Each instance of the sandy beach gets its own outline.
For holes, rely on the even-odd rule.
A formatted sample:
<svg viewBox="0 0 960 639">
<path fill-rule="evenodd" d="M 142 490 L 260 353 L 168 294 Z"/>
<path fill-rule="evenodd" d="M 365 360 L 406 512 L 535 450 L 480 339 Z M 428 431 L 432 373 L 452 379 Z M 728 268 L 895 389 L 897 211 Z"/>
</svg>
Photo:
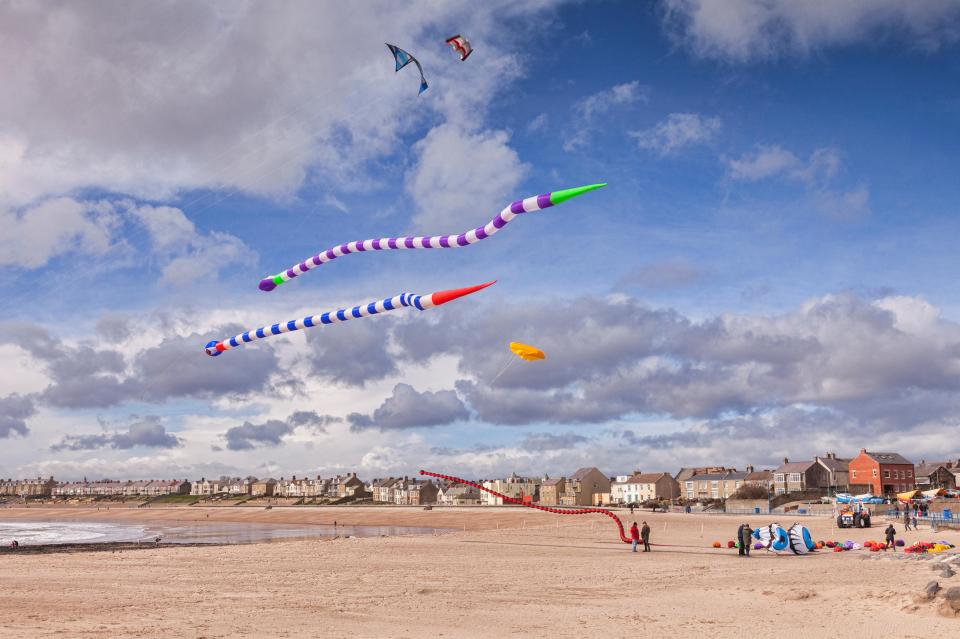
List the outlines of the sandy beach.
<svg viewBox="0 0 960 639">
<path fill-rule="evenodd" d="M 733 517 L 638 513 L 653 529 L 654 553 L 632 553 L 615 539 L 613 525 L 604 517 L 563 518 L 517 508 L 421 509 L 369 508 L 206 509 L 202 508 L 128 509 L 1 509 L 3 519 L 55 518 L 130 521 L 254 521 L 258 522 L 399 525 L 459 529 L 452 533 L 378 538 L 295 541 L 234 546 L 165 548 L 138 551 L 1 556 L 4 595 L 0 600 L 0 637 L 423 637 L 590 637 L 594 636 L 725 637 L 778 633 L 805 636 L 859 637 L 870 636 L 920 637 L 957 632 L 960 621 L 938 614 L 939 601 L 917 603 L 916 596 L 932 578 L 948 589 L 959 577 L 944 579 L 930 569 L 935 558 L 919 559 L 865 551 L 797 557 L 757 553 L 748 560 L 709 544 L 731 538 L 740 520 Z M 834 532 L 828 518 L 804 519 L 816 538 L 868 539 L 881 537 L 881 530 Z M 901 535 L 909 542 L 932 538 L 928 530 Z M 960 532 L 940 532 L 935 537 L 960 543 Z M 754 518 L 752 524 L 770 523 L 767 518 Z"/>
</svg>

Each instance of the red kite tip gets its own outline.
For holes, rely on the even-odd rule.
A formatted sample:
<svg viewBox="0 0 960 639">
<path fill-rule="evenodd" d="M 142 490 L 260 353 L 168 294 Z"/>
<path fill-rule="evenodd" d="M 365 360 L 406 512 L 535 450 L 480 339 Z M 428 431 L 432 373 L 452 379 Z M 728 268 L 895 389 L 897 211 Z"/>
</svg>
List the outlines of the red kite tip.
<svg viewBox="0 0 960 639">
<path fill-rule="evenodd" d="M 496 280 L 485 283 L 468 287 L 435 292 L 432 295 L 432 300 L 435 306 L 441 305 L 458 298 L 471 294 L 495 284 Z"/>
</svg>

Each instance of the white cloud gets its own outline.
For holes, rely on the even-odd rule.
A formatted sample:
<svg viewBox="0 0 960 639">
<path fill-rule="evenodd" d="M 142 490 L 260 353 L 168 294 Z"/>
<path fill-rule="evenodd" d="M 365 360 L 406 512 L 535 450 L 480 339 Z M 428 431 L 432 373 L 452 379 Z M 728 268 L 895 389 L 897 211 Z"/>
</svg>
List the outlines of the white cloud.
<svg viewBox="0 0 960 639">
<path fill-rule="evenodd" d="M 0 205 L 21 206 L 43 196 L 67 194 L 78 188 L 95 187 L 156 201 L 196 188 L 236 189 L 275 196 L 292 194 L 308 177 L 346 189 L 369 183 L 375 176 L 367 164 L 399 149 L 401 135 L 437 115 L 451 122 L 476 122 L 496 93 L 521 73 L 516 53 L 530 43 L 503 36 L 503 21 L 523 30 L 549 9 L 552 2 L 513 3 L 500 0 L 475 6 L 426 2 L 409 4 L 288 2 L 278 6 L 230 2 L 102 5 L 65 3 L 43 7 L 18 3 L 0 5 L 0 58 L 17 62 L 0 66 Z M 448 51 L 435 43 L 436 24 L 462 24 L 484 45 L 483 64 L 469 63 L 469 74 L 449 62 Z M 417 54 L 432 84 L 429 94 L 417 96 L 417 81 L 406 73 L 395 74 L 384 40 L 395 41 Z"/>
<path fill-rule="evenodd" d="M 51 259 L 61 254 L 75 251 L 87 255 L 102 255 L 111 248 L 112 232 L 118 221 L 110 206 L 94 202 L 79 202 L 70 198 L 56 198 L 19 211 L 0 209 L 0 225 L 4 230 L 0 237 L 0 266 L 12 265 L 31 269 L 43 266 Z"/>
<path fill-rule="evenodd" d="M 170 207 L 141 206 L 130 209 L 130 213 L 147 228 L 155 253 L 165 262 L 162 267 L 161 283 L 174 286 L 187 283 L 201 276 L 215 276 L 221 269 L 240 263 L 249 263 L 255 259 L 255 253 L 238 238 L 229 234 L 215 231 L 205 234 L 198 232 L 195 226 L 180 209 Z"/>
<path fill-rule="evenodd" d="M 576 113 L 575 124 L 572 134 L 568 135 L 563 146 L 564 150 L 569 151 L 586 145 L 595 125 L 595 118 L 609 112 L 614 108 L 642 101 L 648 101 L 647 91 L 637 80 L 617 85 L 589 96 L 579 101 L 574 107 Z"/>
<path fill-rule="evenodd" d="M 913 48 L 930 51 L 960 41 L 960 4 L 953 0 L 933 0 L 922 2 L 910 0 L 874 0 L 867 2 L 851 0 L 799 2 L 794 0 L 664 0 L 665 26 L 675 41 L 691 50 L 698 56 L 732 62 L 743 62 L 774 59 L 788 55 L 805 56 L 829 47 L 875 42 L 884 38 L 906 41 Z"/>
<path fill-rule="evenodd" d="M 516 188 L 527 173 L 528 168 L 509 145 L 507 132 L 489 131 L 472 132 L 451 124 L 445 124 L 434 128 L 415 147 L 419 159 L 407 177 L 406 189 L 418 207 L 413 222 L 417 230 L 430 234 L 458 233 L 487 220 L 516 197 Z"/>
<path fill-rule="evenodd" d="M 746 153 L 737 158 L 727 159 L 727 175 L 731 180 L 745 182 L 756 182 L 767 179 L 779 178 L 795 182 L 803 185 L 815 207 L 823 214 L 840 219 L 854 219 L 870 214 L 869 189 L 864 183 L 848 188 L 836 186 L 837 178 L 842 171 L 842 154 L 835 148 L 819 148 L 812 152 L 806 162 L 792 152 L 777 145 L 760 145 L 752 152 Z"/>
<path fill-rule="evenodd" d="M 783 174 L 795 175 L 802 165 L 800 159 L 793 153 L 777 145 L 766 146 L 761 145 L 752 153 L 747 153 L 738 158 L 728 160 L 728 174 L 731 179 L 742 181 L 756 181 Z"/>
<path fill-rule="evenodd" d="M 707 117 L 692 113 L 673 113 L 649 130 L 630 132 L 631 137 L 636 138 L 639 148 L 655 151 L 662 155 L 667 155 L 674 152 L 683 147 L 708 142 L 720 131 L 721 121 L 719 117 Z"/>
</svg>

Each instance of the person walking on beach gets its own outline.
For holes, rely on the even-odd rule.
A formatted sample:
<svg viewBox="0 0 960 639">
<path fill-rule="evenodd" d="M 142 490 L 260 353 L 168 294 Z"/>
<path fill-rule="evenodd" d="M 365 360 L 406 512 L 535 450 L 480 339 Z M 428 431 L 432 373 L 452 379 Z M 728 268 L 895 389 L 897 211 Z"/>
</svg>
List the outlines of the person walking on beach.
<svg viewBox="0 0 960 639">
<path fill-rule="evenodd" d="M 909 531 L 911 530 L 910 523 L 910 515 L 909 511 L 906 511 L 904 515 L 904 527 L 905 531 Z"/>
<path fill-rule="evenodd" d="M 641 538 L 643 542 L 644 548 L 644 552 L 650 552 L 650 544 L 649 539 L 651 530 L 649 525 L 644 520 L 641 532 Z"/>
<path fill-rule="evenodd" d="M 744 523 L 740 531 L 740 535 L 739 539 L 741 547 L 746 557 L 750 557 L 751 542 L 753 530 L 748 523 Z"/>
<path fill-rule="evenodd" d="M 895 538 L 896 530 L 891 522 L 885 530 L 886 545 L 895 551 Z"/>
<path fill-rule="evenodd" d="M 632 542 L 632 552 L 637 552 L 637 548 L 640 538 L 640 533 L 637 522 L 634 521 L 630 529 L 631 538 Z"/>
<path fill-rule="evenodd" d="M 899 504 L 895 504 L 895 507 L 893 511 L 894 512 L 894 516 L 896 520 L 899 520 L 900 514 Z"/>
</svg>

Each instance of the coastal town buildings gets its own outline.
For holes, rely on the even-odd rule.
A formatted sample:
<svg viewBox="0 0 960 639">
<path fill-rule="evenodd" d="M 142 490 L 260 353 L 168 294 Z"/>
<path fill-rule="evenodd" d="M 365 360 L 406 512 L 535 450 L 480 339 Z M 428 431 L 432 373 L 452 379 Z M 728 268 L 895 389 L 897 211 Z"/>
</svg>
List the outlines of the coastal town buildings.
<svg viewBox="0 0 960 639">
<path fill-rule="evenodd" d="M 541 483 L 540 488 L 540 496 L 539 503 L 545 505 L 560 505 L 560 498 L 565 490 L 566 481 L 564 477 L 559 477 L 555 478 L 544 478 Z"/>
<path fill-rule="evenodd" d="M 826 467 L 814 460 L 796 461 L 791 462 L 788 458 L 784 458 L 783 463 L 774 470 L 774 493 L 779 494 L 803 492 L 812 489 L 818 489 L 826 484 L 829 472 Z"/>
<path fill-rule="evenodd" d="M 893 495 L 915 488 L 914 464 L 898 453 L 892 452 L 870 452 L 861 447 L 858 455 L 850 461 L 849 466 L 851 492 L 860 493 L 870 492 L 876 495 Z"/>
<path fill-rule="evenodd" d="M 0 480 L 0 495 L 5 495 L 23 497 L 40 497 L 51 496 L 53 490 L 57 484 L 53 477 L 45 479 L 38 477 L 33 479 L 12 480 L 14 479 Z"/>
<path fill-rule="evenodd" d="M 653 473 L 641 473 L 637 472 L 625 480 L 623 500 L 615 503 L 641 503 L 651 500 L 672 500 L 680 497 L 680 485 L 671 475 L 665 472 Z"/>
<path fill-rule="evenodd" d="M 484 487 L 512 498 L 532 503 L 538 500 L 540 480 L 539 478 L 530 478 L 518 476 L 516 473 L 512 473 L 509 478 L 486 481 L 482 483 Z M 503 505 L 503 499 L 482 491 L 481 496 L 481 505 Z"/>
<path fill-rule="evenodd" d="M 916 487 L 921 490 L 926 490 L 942 488 L 945 489 L 956 489 L 958 485 L 958 478 L 955 471 L 960 469 L 954 465 L 958 462 L 949 461 L 929 462 L 923 460 L 915 467 L 915 473 Z"/>
<path fill-rule="evenodd" d="M 603 503 L 603 494 L 609 495 L 611 483 L 609 478 L 595 467 L 579 468 L 565 483 L 565 489 L 561 496 L 561 505 L 568 506 L 589 506 Z"/>
</svg>

